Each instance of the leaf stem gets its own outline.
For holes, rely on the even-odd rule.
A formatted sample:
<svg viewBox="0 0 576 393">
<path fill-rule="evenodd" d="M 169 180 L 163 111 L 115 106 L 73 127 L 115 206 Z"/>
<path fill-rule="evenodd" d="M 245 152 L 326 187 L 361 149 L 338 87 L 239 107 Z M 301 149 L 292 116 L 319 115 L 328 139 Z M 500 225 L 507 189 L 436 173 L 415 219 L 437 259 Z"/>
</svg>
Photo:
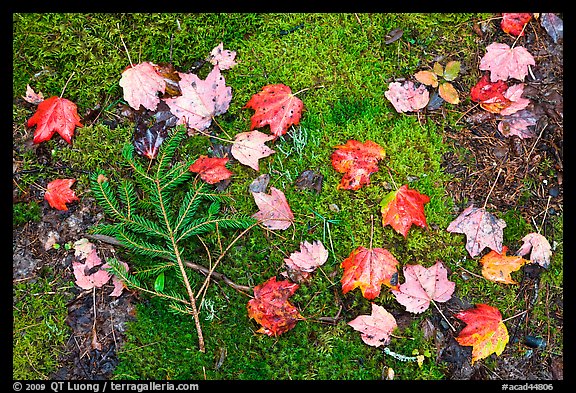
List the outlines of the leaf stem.
<svg viewBox="0 0 576 393">
<path fill-rule="evenodd" d="M 314 86 L 306 88 L 300 90 L 295 93 L 291 94 L 294 96 L 296 96 L 298 94 L 311 89 L 314 88 L 325 88 L 325 86 L 323 85 L 318 85 Z"/>
<path fill-rule="evenodd" d="M 457 331 L 456 330 L 452 324 L 449 321 L 434 301 L 434 300 L 430 299 L 431 303 L 433 304 L 444 319 L 448 324 L 453 331 Z"/>
<path fill-rule="evenodd" d="M 528 310 L 525 310 L 515 315 L 502 320 L 502 324 L 504 322 L 520 316 L 528 312 L 526 311 Z"/>
<path fill-rule="evenodd" d="M 487 203 L 492 192 L 498 180 L 500 174 L 502 170 L 500 167 L 496 178 L 487 196 L 483 206 L 483 209 L 485 209 L 487 205 Z"/>
<path fill-rule="evenodd" d="M 118 33 L 120 34 L 120 38 L 123 45 L 127 54 L 128 59 L 131 65 L 131 67 L 134 67 L 134 63 L 133 65 L 131 58 L 129 54 L 129 52 L 125 43 L 122 36 L 122 33 Z M 117 25 L 118 29 L 120 29 L 120 26 L 118 22 Z"/>
<path fill-rule="evenodd" d="M 59 97 L 59 98 L 63 98 L 62 97 L 67 86 L 72 77 L 75 73 L 75 72 L 74 70 L 66 82 Z"/>
</svg>

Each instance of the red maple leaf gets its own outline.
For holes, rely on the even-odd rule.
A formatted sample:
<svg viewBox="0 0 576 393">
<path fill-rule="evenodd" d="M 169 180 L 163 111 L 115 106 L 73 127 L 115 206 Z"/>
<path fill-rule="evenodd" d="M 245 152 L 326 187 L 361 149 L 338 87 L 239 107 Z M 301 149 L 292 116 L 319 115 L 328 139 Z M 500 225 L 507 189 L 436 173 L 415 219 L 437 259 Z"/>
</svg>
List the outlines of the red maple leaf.
<svg viewBox="0 0 576 393">
<path fill-rule="evenodd" d="M 503 229 L 507 226 L 505 221 L 494 216 L 483 208 L 477 208 L 471 205 L 462 212 L 455 220 L 451 222 L 447 228 L 447 232 L 460 233 L 466 234 L 467 238 L 466 249 L 469 253 L 471 257 L 477 256 L 487 247 L 500 253 L 502 252 Z"/>
<path fill-rule="evenodd" d="M 231 177 L 233 173 L 224 166 L 230 160 L 226 157 L 222 158 L 212 157 L 201 155 L 189 168 L 190 172 L 199 173 L 202 180 L 210 184 L 214 184 Z"/>
<path fill-rule="evenodd" d="M 390 225 L 399 233 L 406 237 L 412 224 L 427 228 L 426 218 L 424 212 L 424 205 L 430 201 L 429 197 L 415 190 L 409 189 L 407 185 L 403 185 L 396 191 L 391 192 L 381 201 L 381 210 L 383 226 Z"/>
<path fill-rule="evenodd" d="M 404 271 L 405 283 L 401 284 L 398 290 L 392 290 L 392 292 L 398 302 L 406 307 L 406 311 L 414 313 L 423 313 L 429 306 L 431 301 L 444 302 L 448 301 L 451 297 L 455 288 L 455 283 L 447 280 L 447 270 L 439 260 L 436 264 L 428 268 L 418 265 L 408 265 L 404 267 Z"/>
<path fill-rule="evenodd" d="M 38 104 L 37 110 L 33 116 L 28 120 L 27 127 L 37 126 L 34 136 L 33 143 L 37 144 L 50 139 L 56 131 L 65 140 L 70 144 L 76 126 L 83 127 L 78 114 L 76 104 L 67 99 L 53 96 Z"/>
<path fill-rule="evenodd" d="M 260 92 L 253 95 L 243 108 L 250 108 L 255 110 L 254 114 L 251 118 L 251 130 L 269 125 L 271 133 L 277 137 L 285 134 L 290 126 L 299 124 L 303 107 L 303 102 L 297 97 L 291 93 L 291 89 L 287 86 L 283 84 L 265 85 Z"/>
<path fill-rule="evenodd" d="M 47 186 L 47 190 L 44 195 L 44 199 L 47 200 L 50 206 L 59 210 L 68 210 L 66 203 L 68 203 L 79 200 L 71 188 L 76 179 L 57 179 L 50 182 Z"/>
<path fill-rule="evenodd" d="M 524 34 L 523 30 L 525 25 L 530 21 L 532 17 L 532 13 L 502 13 L 501 27 L 504 32 L 511 34 L 515 36 L 523 36 Z"/>
<path fill-rule="evenodd" d="M 347 323 L 356 330 L 361 332 L 361 339 L 368 345 L 377 347 L 388 344 L 390 341 L 391 334 L 397 326 L 394 316 L 382 307 L 372 302 L 372 310 L 371 315 L 361 315 Z"/>
<path fill-rule="evenodd" d="M 388 250 L 380 248 L 367 248 L 359 246 L 340 264 L 344 271 L 341 281 L 342 285 L 342 291 L 344 294 L 360 286 L 363 295 L 366 299 L 371 300 L 379 296 L 382 284 L 394 289 L 398 286 L 392 281 L 397 280 L 397 267 L 398 261 Z"/>
<path fill-rule="evenodd" d="M 473 308 L 458 313 L 454 316 L 468 324 L 460 333 L 456 339 L 459 344 L 465 346 L 472 346 L 472 364 L 476 361 L 487 357 L 493 353 L 500 356 L 509 340 L 509 335 L 507 329 L 502 320 L 502 316 L 500 312 L 497 308 L 484 304 L 478 304 Z"/>
<path fill-rule="evenodd" d="M 232 97 L 232 88 L 225 85 L 225 80 L 218 66 L 215 66 L 203 81 L 197 75 L 190 73 L 178 73 L 180 80 L 179 84 L 182 94 L 178 97 L 166 99 L 165 102 L 169 107 L 171 112 L 179 119 L 178 123 L 187 125 L 188 128 L 202 131 L 210 126 L 213 117 L 224 113 L 228 110 Z"/>
<path fill-rule="evenodd" d="M 374 142 L 369 140 L 364 143 L 359 142 L 355 140 L 350 140 L 344 145 L 334 146 L 337 150 L 333 152 L 331 159 L 332 165 L 336 171 L 345 174 L 336 188 L 341 189 L 356 190 L 370 183 L 369 175 L 378 171 L 378 161 L 385 157 L 385 152 L 383 148 Z"/>
<path fill-rule="evenodd" d="M 277 229 L 284 230 L 288 228 L 293 224 L 294 216 L 283 192 L 274 187 L 270 187 L 270 195 L 263 192 L 251 192 L 260 211 L 251 216 L 260 221 L 262 225 L 269 229 L 273 230 Z"/>
<path fill-rule="evenodd" d="M 255 319 L 262 327 L 256 332 L 266 334 L 269 336 L 278 336 L 294 327 L 297 321 L 303 319 L 296 307 L 291 304 L 288 300 L 300 286 L 287 280 L 283 281 L 276 281 L 275 275 L 265 282 L 259 285 L 254 288 L 254 298 L 247 303 L 248 317 Z"/>
</svg>

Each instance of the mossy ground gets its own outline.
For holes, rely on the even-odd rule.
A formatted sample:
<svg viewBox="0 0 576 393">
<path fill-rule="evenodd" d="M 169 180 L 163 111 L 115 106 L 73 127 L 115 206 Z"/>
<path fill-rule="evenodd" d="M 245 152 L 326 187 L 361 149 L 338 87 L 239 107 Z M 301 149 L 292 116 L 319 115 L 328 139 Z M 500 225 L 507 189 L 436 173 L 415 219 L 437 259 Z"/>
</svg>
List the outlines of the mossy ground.
<svg viewBox="0 0 576 393">
<path fill-rule="evenodd" d="M 228 113 L 216 118 L 219 137 L 229 139 L 249 128 L 252 111 L 241 107 L 266 84 L 281 83 L 288 85 L 303 100 L 305 107 L 300 123 L 273 144 L 276 153 L 260 161 L 260 172 L 236 163 L 233 180 L 227 191 L 234 199 L 233 209 L 249 216 L 257 210 L 247 185 L 260 173 L 271 174 L 271 185 L 284 191 L 295 216 L 295 225 L 285 232 L 270 232 L 256 227 L 230 250 L 218 269 L 239 284 L 255 286 L 284 271 L 284 260 L 303 241 L 322 240 L 330 252 L 330 258 L 307 285 L 302 285 L 291 299 L 306 319 L 277 339 L 255 333 L 259 326 L 246 316 L 247 297 L 227 287 L 211 284 L 201 314 L 207 351 L 200 354 L 192 319 L 170 313 L 163 302 L 151 298 L 138 306 L 137 320 L 130 325 L 114 378 L 121 379 L 381 379 L 384 366 L 394 368 L 397 379 L 444 379 L 444 365 L 435 361 L 435 345 L 424 337 L 419 324 L 430 312 L 414 316 L 388 345 L 394 352 L 408 356 L 432 351 L 421 366 L 414 362 L 403 363 L 362 342 L 359 334 L 345 323 L 359 315 L 370 312 L 370 303 L 356 290 L 342 296 L 340 263 L 359 245 L 388 248 L 401 264 L 421 264 L 427 267 L 441 259 L 449 268 L 458 295 L 474 303 L 487 303 L 501 309 L 506 317 L 514 314 L 515 287 L 504 287 L 479 279 L 462 279 L 462 268 L 479 273 L 478 261 L 467 259 L 462 236 L 447 233 L 445 229 L 457 211 L 444 187 L 449 178 L 440 165 L 447 146 L 443 139 L 443 128 L 452 126 L 462 114 L 458 106 L 447 105 L 441 115 L 424 116 L 398 114 L 384 96 L 389 82 L 431 66 L 436 59 L 461 61 L 464 68 L 474 66 L 479 47 L 471 28 L 473 21 L 492 16 L 472 14 L 14 14 L 13 98 L 23 95 L 27 84 L 48 96 L 59 95 L 70 77 L 64 96 L 77 104 L 81 115 L 98 106 L 109 114 L 122 99 L 119 75 L 129 63 L 121 35 L 133 61 L 170 62 L 183 73 L 220 43 L 237 53 L 238 66 L 224 72 L 227 85 L 232 87 L 233 97 Z M 78 179 L 75 191 L 81 197 L 90 195 L 87 173 L 98 169 L 114 172 L 120 165 L 122 144 L 131 142 L 132 128 L 123 124 L 112 128 L 99 120 L 76 130 L 72 146 L 65 143 L 57 135 L 45 143 L 55 162 L 66 164 Z M 341 177 L 331 166 L 330 158 L 334 148 L 350 139 L 371 140 L 383 146 L 387 155 L 367 186 L 355 192 L 336 189 Z M 432 198 L 425 208 L 429 228 L 412 227 L 406 238 L 381 224 L 378 205 L 386 193 L 404 184 Z M 18 153 L 24 168 L 38 170 L 21 177 L 19 186 L 24 189 L 54 176 L 54 169 L 42 167 L 28 150 Z M 299 174 L 306 169 L 317 170 L 325 177 L 321 193 L 296 190 L 292 185 Z M 505 240 L 517 243 L 531 225 L 509 212 L 497 213 L 508 221 Z M 15 137 L 31 139 L 32 133 L 23 126 L 33 111 L 15 103 L 13 111 Z M 206 137 L 196 136 L 183 143 L 182 154 L 198 155 L 207 153 Z M 556 252 L 554 267 L 546 275 L 549 285 L 561 287 L 561 257 Z M 342 298 L 349 304 L 337 325 L 319 323 L 317 317 L 337 315 Z M 454 83 L 464 104 L 472 81 L 466 72 Z M 404 30 L 404 38 L 387 46 L 382 38 L 395 27 Z M 384 291 L 375 303 L 400 310 L 393 297 Z M 25 361 L 13 372 L 28 376 Z M 208 265 L 208 256 L 199 254 L 197 262 Z M 21 316 L 15 305 L 15 320 Z"/>
</svg>

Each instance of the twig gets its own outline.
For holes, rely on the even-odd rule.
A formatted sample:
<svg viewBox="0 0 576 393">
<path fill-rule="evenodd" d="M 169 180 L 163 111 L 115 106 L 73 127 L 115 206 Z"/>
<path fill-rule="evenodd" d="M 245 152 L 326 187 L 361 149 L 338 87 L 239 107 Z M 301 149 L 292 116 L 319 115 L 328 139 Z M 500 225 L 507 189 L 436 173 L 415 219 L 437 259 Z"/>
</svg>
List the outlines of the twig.
<svg viewBox="0 0 576 393">
<path fill-rule="evenodd" d="M 314 88 L 323 88 L 326 86 L 322 85 L 316 85 L 311 87 L 305 88 L 300 90 L 295 93 L 292 94 L 292 96 L 294 96 L 298 95 L 298 94 L 311 89 Z"/>
<path fill-rule="evenodd" d="M 550 194 L 547 201 L 547 204 L 544 212 L 544 216 L 541 223 L 540 228 L 537 227 L 538 234 L 540 234 L 541 230 L 544 226 L 544 224 L 546 217 L 551 197 Z"/>
<path fill-rule="evenodd" d="M 500 167 L 496 178 L 487 196 L 484 204 L 483 207 L 485 209 L 491 193 L 492 193 L 493 189 L 497 182 L 500 174 L 502 170 Z"/>
<path fill-rule="evenodd" d="M 515 315 L 508 318 L 502 320 L 502 322 L 508 321 L 509 320 L 515 318 L 524 314 L 527 313 L 527 310 L 525 310 Z"/>
</svg>

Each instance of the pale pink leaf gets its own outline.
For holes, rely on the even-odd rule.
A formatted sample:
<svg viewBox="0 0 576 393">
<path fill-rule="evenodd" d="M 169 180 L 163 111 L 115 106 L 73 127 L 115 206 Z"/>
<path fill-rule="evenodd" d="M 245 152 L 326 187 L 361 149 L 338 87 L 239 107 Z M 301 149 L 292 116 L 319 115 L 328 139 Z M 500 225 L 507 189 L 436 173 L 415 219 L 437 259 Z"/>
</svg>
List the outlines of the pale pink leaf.
<svg viewBox="0 0 576 393">
<path fill-rule="evenodd" d="M 550 259 L 552 254 L 551 247 L 547 239 L 543 236 L 537 233 L 531 233 L 522 238 L 523 244 L 516 254 L 520 256 L 526 255 L 531 249 L 530 260 L 532 263 L 536 263 L 545 268 L 549 267 Z"/>
<path fill-rule="evenodd" d="M 307 241 L 300 243 L 300 251 L 293 252 L 289 257 L 284 259 L 285 262 L 289 269 L 302 271 L 305 272 L 313 272 L 318 267 L 324 264 L 328 258 L 328 252 L 320 240 L 316 240 L 311 243 Z"/>
<path fill-rule="evenodd" d="M 166 83 L 163 77 L 158 74 L 155 69 L 155 64 L 148 62 L 143 62 L 125 70 L 122 74 L 119 84 L 123 89 L 124 94 L 124 98 L 132 108 L 138 110 L 141 105 L 150 110 L 155 110 L 160 100 L 158 92 L 164 93 L 166 88 Z"/>
<path fill-rule="evenodd" d="M 477 256 L 487 247 L 499 253 L 502 253 L 503 230 L 506 226 L 505 221 L 494 216 L 483 208 L 477 208 L 471 205 L 467 208 L 453 221 L 448 225 L 447 232 L 462 233 L 467 236 L 466 248 L 472 258 Z"/>
<path fill-rule="evenodd" d="M 261 158 L 266 157 L 276 152 L 264 144 L 265 142 L 276 139 L 276 135 L 269 135 L 256 130 L 253 131 L 240 133 L 235 136 L 235 140 L 231 148 L 231 155 L 241 163 L 250 167 L 257 171 L 259 170 L 258 160 Z"/>
<path fill-rule="evenodd" d="M 104 285 L 111 277 L 109 273 L 101 268 L 101 267 L 92 274 L 90 274 L 91 269 L 100 265 L 102 265 L 102 260 L 98 257 L 96 249 L 93 249 L 91 253 L 86 258 L 85 262 L 81 263 L 74 261 L 72 262 L 73 270 L 76 279 L 75 283 L 83 289 L 91 289 L 94 287 L 98 288 Z"/>
<path fill-rule="evenodd" d="M 32 104 L 37 105 L 43 101 L 44 101 L 44 97 L 42 92 L 35 93 L 33 89 L 28 84 L 27 86 L 26 95 L 21 97 L 24 99 L 24 100 Z"/>
<path fill-rule="evenodd" d="M 361 332 L 361 339 L 368 345 L 376 347 L 386 345 L 390 342 L 391 334 L 397 326 L 394 316 L 382 307 L 372 302 L 372 308 L 371 315 L 361 315 L 347 323 L 356 330 Z"/>
<path fill-rule="evenodd" d="M 121 295 L 123 291 L 123 290 L 126 286 L 124 282 L 119 278 L 115 275 L 112 275 L 112 282 L 114 286 L 114 287 L 113 291 L 108 295 L 110 296 L 117 297 Z M 125 271 L 129 271 L 129 267 L 127 263 L 120 261 L 121 265 L 124 267 Z M 107 262 L 106 264 L 101 267 L 101 269 L 107 269 L 111 267 Z"/>
<path fill-rule="evenodd" d="M 216 65 L 221 69 L 219 70 L 224 70 L 229 69 L 233 67 L 237 64 L 234 60 L 236 53 L 235 51 L 225 50 L 223 48 L 223 44 L 222 42 L 212 50 L 208 58 L 208 60 L 211 64 Z"/>
<path fill-rule="evenodd" d="M 510 105 L 500 111 L 500 114 L 504 116 L 512 114 L 526 108 L 530 102 L 530 100 L 522 97 L 523 92 L 524 88 L 524 84 L 518 84 L 508 88 L 504 93 L 504 97 L 511 101 Z"/>
<path fill-rule="evenodd" d="M 420 265 L 406 265 L 403 270 L 405 279 L 405 283 L 401 284 L 398 290 L 392 290 L 392 292 L 398 302 L 406 307 L 406 311 L 414 313 L 421 313 L 428 309 L 431 301 L 440 302 L 447 302 L 451 297 L 455 288 L 455 283 L 447 280 L 447 270 L 442 263 L 439 261 L 428 269 Z"/>
<path fill-rule="evenodd" d="M 490 70 L 490 81 L 495 82 L 501 79 L 505 81 L 509 78 L 514 78 L 523 81 L 528 72 L 528 65 L 535 65 L 535 61 L 532 55 L 523 46 L 517 46 L 511 49 L 508 45 L 501 43 L 493 43 L 486 47 L 487 51 L 480 61 L 479 70 Z"/>
<path fill-rule="evenodd" d="M 396 111 L 401 113 L 406 112 L 417 111 L 425 107 L 429 101 L 429 93 L 425 86 L 421 84 L 417 89 L 412 81 L 407 81 L 402 84 L 398 82 L 393 82 L 389 84 L 388 89 L 385 93 L 385 97 L 390 101 L 396 110 Z"/>
<path fill-rule="evenodd" d="M 180 77 L 180 86 L 182 94 L 178 97 L 166 99 L 165 101 L 173 115 L 179 118 L 178 124 L 185 124 L 188 128 L 202 131 L 210 126 L 213 117 L 224 113 L 228 110 L 232 97 L 232 88 L 226 86 L 224 77 L 222 75 L 218 66 L 215 66 L 207 76 L 205 80 L 201 80 L 197 75 L 190 73 L 178 73 Z"/>
<path fill-rule="evenodd" d="M 75 250 L 75 256 L 79 258 L 80 259 L 84 259 L 89 255 L 90 255 L 95 248 L 95 247 L 88 239 L 84 238 L 83 238 L 76 241 L 73 246 Z"/>
<path fill-rule="evenodd" d="M 536 136 L 535 131 L 532 129 L 527 128 L 534 125 L 538 122 L 536 116 L 531 112 L 527 110 L 521 110 L 509 116 L 502 118 L 498 125 L 498 129 L 504 136 L 509 137 L 515 135 L 521 138 L 532 138 Z"/>
<path fill-rule="evenodd" d="M 270 187 L 270 194 L 265 194 L 264 192 L 252 193 L 255 201 L 260 211 L 251 216 L 260 221 L 263 226 L 269 229 L 274 230 L 278 229 L 283 230 L 287 229 L 293 224 L 294 216 L 283 192 L 274 187 Z"/>
</svg>

